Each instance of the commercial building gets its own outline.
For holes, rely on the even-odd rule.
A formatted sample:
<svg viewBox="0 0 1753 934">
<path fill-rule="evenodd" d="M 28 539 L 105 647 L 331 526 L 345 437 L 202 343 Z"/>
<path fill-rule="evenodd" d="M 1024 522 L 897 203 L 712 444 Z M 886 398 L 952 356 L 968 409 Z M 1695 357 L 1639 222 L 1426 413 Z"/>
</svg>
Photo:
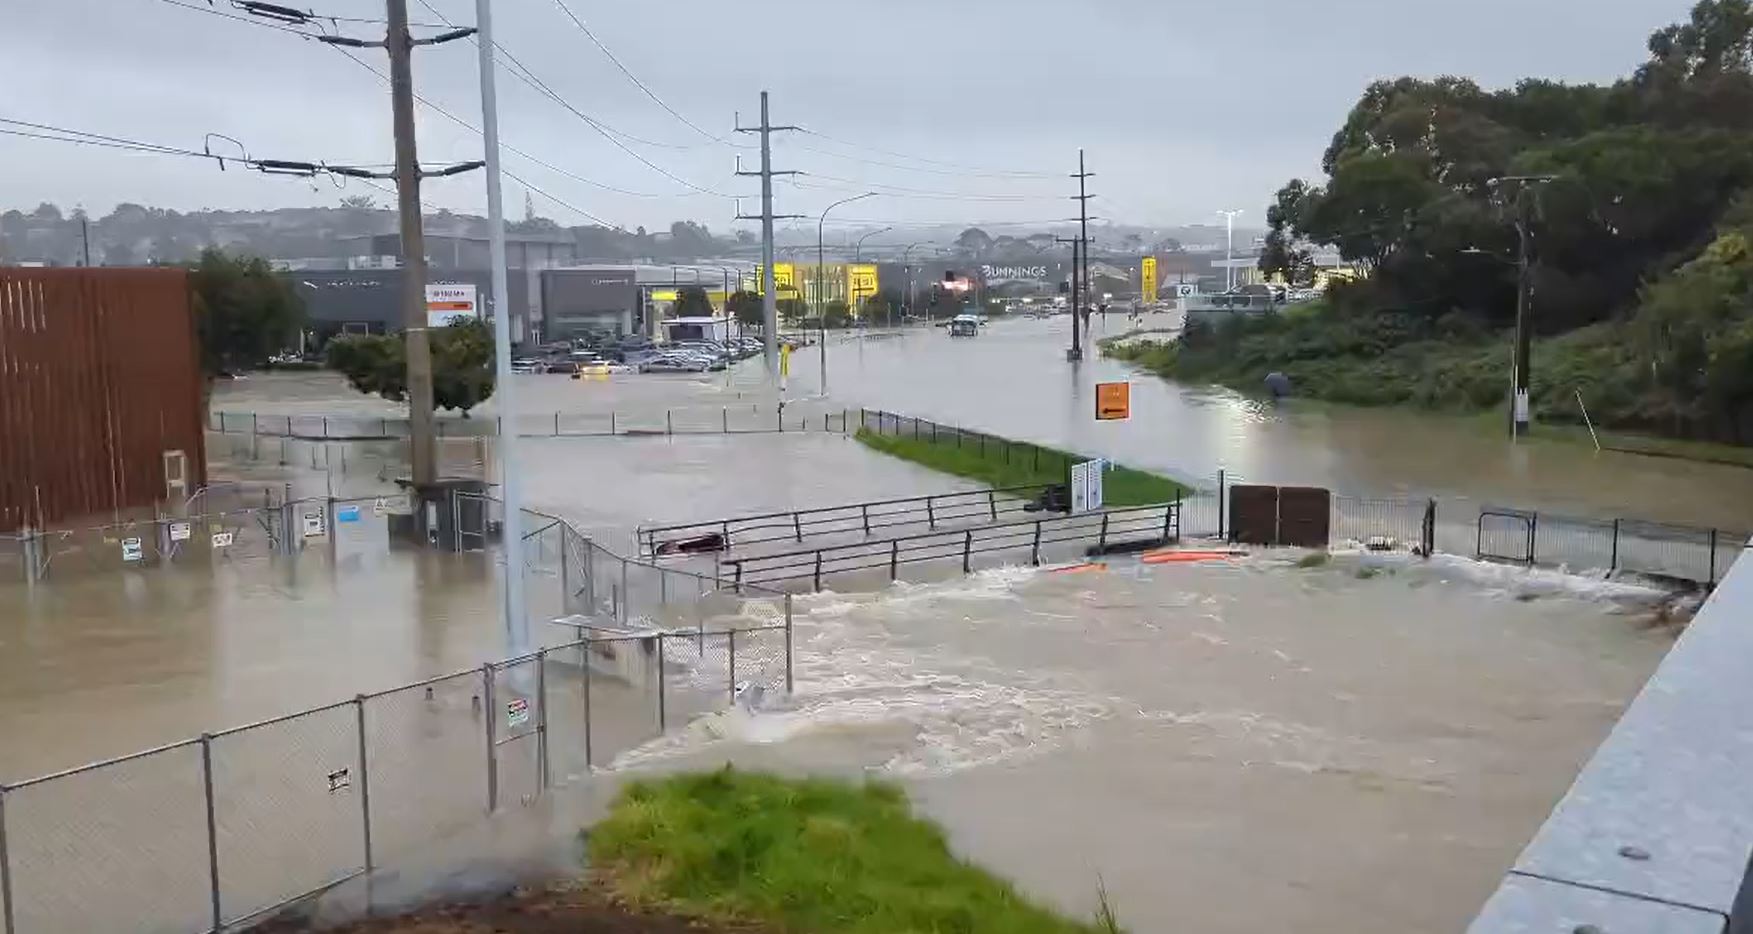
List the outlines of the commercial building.
<svg viewBox="0 0 1753 934">
<path fill-rule="evenodd" d="M 730 292 L 753 286 L 753 269 L 726 264 L 664 265 L 619 264 L 592 264 L 540 271 L 541 332 L 545 341 L 571 340 L 599 334 L 659 336 L 656 325 L 667 317 L 684 287 L 700 287 L 716 309 L 722 310 Z"/>
</svg>

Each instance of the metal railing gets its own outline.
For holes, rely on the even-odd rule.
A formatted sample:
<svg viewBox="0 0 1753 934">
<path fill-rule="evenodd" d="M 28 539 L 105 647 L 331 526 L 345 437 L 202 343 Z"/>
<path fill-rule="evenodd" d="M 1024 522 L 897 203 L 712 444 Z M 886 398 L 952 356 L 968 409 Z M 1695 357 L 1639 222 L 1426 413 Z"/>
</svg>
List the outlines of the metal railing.
<svg viewBox="0 0 1753 934">
<path fill-rule="evenodd" d="M 514 420 L 520 437 L 566 437 L 770 433 L 814 431 L 846 432 L 855 417 L 853 410 L 834 407 L 810 399 L 782 403 L 762 402 L 720 406 L 675 406 L 589 412 L 520 413 Z M 335 414 L 298 414 L 213 410 L 209 415 L 207 429 L 222 434 L 315 441 L 375 441 L 407 439 L 411 433 L 406 417 Z M 471 418 L 445 417 L 435 418 L 435 433 L 440 439 L 491 437 L 498 433 L 498 418 L 492 415 Z"/>
<path fill-rule="evenodd" d="M 1001 554 L 1027 557 L 1032 566 L 1041 564 L 1044 558 L 1065 553 L 1065 545 L 1083 545 L 1092 553 L 1134 550 L 1174 541 L 1180 537 L 1178 502 L 1069 515 L 1053 514 L 1034 519 L 1006 521 L 958 529 L 901 536 L 878 541 L 816 547 L 780 553 L 725 559 L 733 583 L 770 583 L 809 579 L 814 589 L 820 589 L 825 576 L 882 569 L 890 581 L 898 578 L 901 566 L 930 562 L 959 561 L 963 574 L 972 571 L 974 557 Z"/>
<path fill-rule="evenodd" d="M 929 530 L 970 521 L 993 521 L 1022 512 L 1041 495 L 1045 487 L 1038 484 L 869 501 L 844 505 L 758 514 L 727 519 L 639 528 L 636 532 L 641 555 L 658 556 L 666 546 L 717 534 L 722 551 L 775 542 L 803 543 L 808 539 L 825 536 L 885 534 L 885 530 L 921 526 Z"/>
<path fill-rule="evenodd" d="M 999 464 L 1011 465 L 1054 474 L 1061 478 L 1058 482 L 1065 482 L 1073 465 L 1088 458 L 1034 443 L 1017 441 L 961 427 L 881 410 L 859 409 L 858 414 L 858 428 L 882 436 L 901 437 L 947 445 Z"/>
<path fill-rule="evenodd" d="M 637 562 L 607 552 L 555 517 L 536 514 L 520 550 L 533 608 L 580 636 L 512 658 L 0 787 L 0 934 L 101 930 L 212 931 L 228 930 L 454 839 L 507 806 L 529 802 L 698 713 L 792 687 L 791 598 L 753 586 L 736 593 L 712 579 Z"/>
</svg>

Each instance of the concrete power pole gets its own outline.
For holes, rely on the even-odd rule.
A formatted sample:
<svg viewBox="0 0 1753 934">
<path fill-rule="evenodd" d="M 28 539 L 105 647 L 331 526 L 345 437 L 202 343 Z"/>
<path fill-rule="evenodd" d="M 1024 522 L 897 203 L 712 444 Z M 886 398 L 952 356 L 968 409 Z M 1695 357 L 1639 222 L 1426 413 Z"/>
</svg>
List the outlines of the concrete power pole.
<svg viewBox="0 0 1753 934">
<path fill-rule="evenodd" d="M 1086 180 L 1095 175 L 1086 171 L 1084 157 L 1084 149 L 1079 148 L 1079 171 L 1069 176 L 1078 180 L 1079 194 L 1069 197 L 1079 201 L 1079 215 L 1080 229 L 1079 236 L 1072 241 L 1073 252 L 1072 279 L 1073 343 L 1066 356 L 1069 361 L 1080 361 L 1083 357 L 1081 335 L 1084 321 L 1082 304 L 1089 299 L 1088 255 L 1089 243 L 1087 224 L 1089 219 L 1087 212 L 1088 201 L 1095 196 L 1086 191 Z M 1080 252 L 1082 273 L 1080 277 Z"/>
<path fill-rule="evenodd" d="M 759 176 L 762 180 L 762 211 L 757 216 L 737 215 L 738 220 L 760 219 L 762 223 L 762 276 L 764 355 L 769 378 L 778 379 L 777 313 L 777 298 L 774 277 L 775 251 L 774 220 L 799 218 L 803 215 L 774 215 L 773 209 L 772 178 L 776 175 L 796 175 L 796 171 L 774 171 L 771 165 L 770 134 L 775 131 L 794 131 L 800 129 L 795 126 L 771 126 L 769 115 L 769 93 L 761 91 L 761 118 L 759 127 L 736 127 L 736 132 L 758 132 L 760 136 L 761 168 L 759 172 L 736 171 L 737 176 Z"/>
<path fill-rule="evenodd" d="M 1238 210 L 1223 210 L 1216 212 L 1226 217 L 1226 291 L 1233 292 L 1235 288 L 1233 236 L 1235 217 L 1245 212 Z"/>
<path fill-rule="evenodd" d="M 487 188 L 497 407 L 499 414 L 498 444 L 503 508 L 502 537 L 505 561 L 502 595 L 508 654 L 514 658 L 531 651 L 529 625 L 525 610 L 521 479 L 517 467 L 518 430 L 516 424 L 515 384 L 511 366 L 512 341 L 502 184 L 500 167 L 491 9 L 491 0 L 476 0 L 480 92 L 483 114 L 482 129 Z M 526 213 L 533 213 L 526 193 Z"/>
<path fill-rule="evenodd" d="M 413 40 L 409 31 L 406 0 L 386 0 L 387 26 L 385 45 L 388 53 L 392 103 L 395 161 L 402 255 L 402 310 L 405 331 L 412 481 L 417 494 L 433 486 L 437 478 L 433 410 L 433 382 L 425 289 L 427 276 L 420 191 L 421 172 L 417 158 L 411 61 Z M 416 524 L 424 530 L 426 509 L 416 508 Z"/>
</svg>

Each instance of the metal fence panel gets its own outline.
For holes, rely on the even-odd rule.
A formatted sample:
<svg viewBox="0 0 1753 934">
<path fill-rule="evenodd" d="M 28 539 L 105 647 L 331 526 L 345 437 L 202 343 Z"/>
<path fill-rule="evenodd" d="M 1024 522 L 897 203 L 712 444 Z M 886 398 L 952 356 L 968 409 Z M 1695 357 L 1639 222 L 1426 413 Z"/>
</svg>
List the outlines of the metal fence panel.
<svg viewBox="0 0 1753 934">
<path fill-rule="evenodd" d="M 1480 558 L 1530 564 L 1534 559 L 1536 517 L 1531 513 L 1509 510 L 1482 509 L 1479 514 L 1477 522 L 1476 556 Z"/>
<path fill-rule="evenodd" d="M 343 704 L 216 736 L 211 742 L 222 913 L 228 922 L 247 918 L 265 908 L 319 890 L 365 869 L 364 822 L 356 704 Z"/>
<path fill-rule="evenodd" d="M 365 699 L 366 763 L 371 793 L 371 824 L 374 859 L 380 864 L 405 857 L 472 824 L 488 810 L 488 749 L 484 718 L 486 696 L 483 670 L 474 670 L 372 696 Z"/>
<path fill-rule="evenodd" d="M 589 647 L 588 703 L 591 716 L 591 763 L 598 768 L 611 764 L 615 757 L 660 735 L 658 701 L 657 639 L 654 635 L 594 640 Z"/>
<path fill-rule="evenodd" d="M 187 932 L 211 927 L 212 906 L 200 744 L 192 742 L 6 791 L 4 808 L 16 934 L 56 934 L 79 931 Z"/>
<path fill-rule="evenodd" d="M 498 807 L 514 806 L 531 802 L 546 787 L 542 726 L 547 711 L 543 708 L 545 671 L 540 655 L 491 667 L 493 707 L 488 712 L 494 719 L 491 729 L 494 740 L 494 767 L 493 788 Z"/>
</svg>

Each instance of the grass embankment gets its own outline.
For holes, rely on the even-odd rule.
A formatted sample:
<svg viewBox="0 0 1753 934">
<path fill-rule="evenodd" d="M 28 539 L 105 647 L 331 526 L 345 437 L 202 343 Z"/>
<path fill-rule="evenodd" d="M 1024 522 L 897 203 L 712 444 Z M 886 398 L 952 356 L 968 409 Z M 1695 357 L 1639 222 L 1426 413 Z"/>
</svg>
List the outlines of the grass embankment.
<svg viewBox="0 0 1753 934">
<path fill-rule="evenodd" d="M 951 855 L 939 828 L 914 816 L 902 791 L 886 783 L 857 785 L 821 779 L 791 780 L 728 769 L 633 783 L 622 792 L 608 818 L 590 832 L 589 853 L 617 894 L 631 903 L 718 921 L 754 922 L 777 930 L 831 934 L 893 934 L 897 932 L 1118 932 L 1111 918 L 1091 924 L 1068 920 L 1024 899 L 1007 883 Z"/>
<path fill-rule="evenodd" d="M 947 430 L 933 436 L 883 435 L 861 428 L 854 437 L 869 448 L 946 473 L 979 481 L 998 488 L 1067 482 L 1070 466 L 1090 458 L 1072 452 L 1006 439 Z M 1117 465 L 1104 475 L 1104 503 L 1109 506 L 1145 505 L 1172 501 L 1187 488 L 1166 477 Z"/>
<path fill-rule="evenodd" d="M 1408 316 L 1385 313 L 1347 313 L 1317 302 L 1287 308 L 1281 315 L 1241 318 L 1220 326 L 1190 329 L 1179 341 L 1136 337 L 1101 344 L 1103 355 L 1133 363 L 1159 376 L 1181 382 L 1221 384 L 1248 393 L 1263 392 L 1265 375 L 1277 370 L 1290 378 L 1294 395 L 1353 405 L 1397 405 L 1464 414 L 1504 411 L 1511 360 L 1510 334 L 1478 329 L 1459 317 L 1440 319 L 1433 324 Z M 1624 336 L 1611 325 L 1597 325 L 1534 341 L 1531 364 L 1532 406 L 1537 419 L 1547 423 L 1550 437 L 1590 443 L 1578 394 L 1606 447 L 1633 452 L 1753 466 L 1753 450 L 1732 445 L 1681 440 L 1648 433 L 1666 431 L 1649 397 L 1625 371 Z"/>
</svg>

